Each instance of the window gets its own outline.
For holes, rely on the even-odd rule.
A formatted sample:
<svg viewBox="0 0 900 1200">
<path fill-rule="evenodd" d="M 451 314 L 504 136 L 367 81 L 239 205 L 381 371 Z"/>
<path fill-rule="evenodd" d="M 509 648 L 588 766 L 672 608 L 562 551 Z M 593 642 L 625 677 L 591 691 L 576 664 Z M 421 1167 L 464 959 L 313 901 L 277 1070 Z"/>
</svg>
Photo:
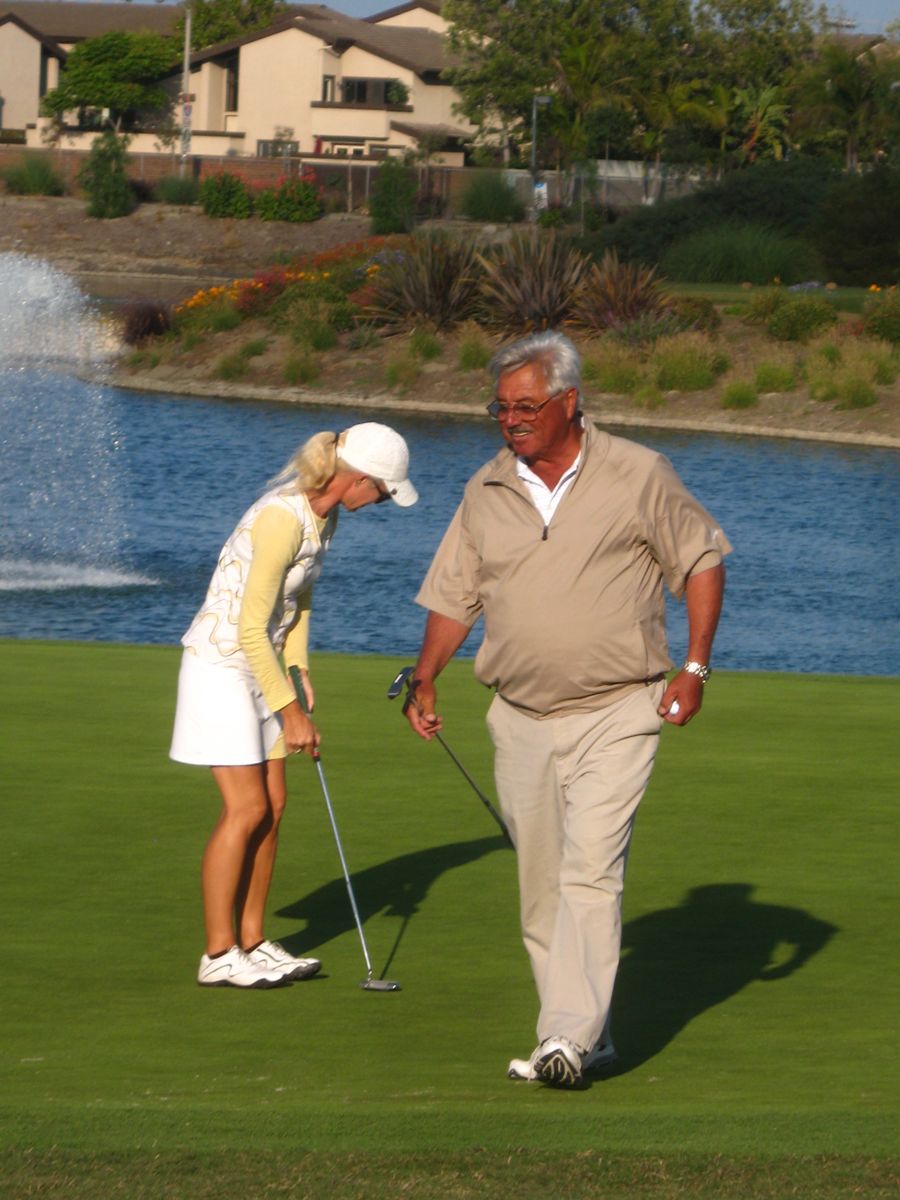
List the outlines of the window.
<svg viewBox="0 0 900 1200">
<path fill-rule="evenodd" d="M 321 101 L 325 103 L 333 103 L 335 98 L 335 75 L 324 75 L 322 79 L 322 88 Z"/>
<path fill-rule="evenodd" d="M 225 88 L 225 112 L 237 112 L 239 99 L 239 56 L 237 52 L 223 60 L 221 64 L 226 73 Z"/>
<path fill-rule="evenodd" d="M 410 90 L 398 80 L 381 78 L 345 78 L 342 83 L 343 103 L 348 104 L 356 104 L 374 107 L 389 104 L 407 104 Z"/>
</svg>

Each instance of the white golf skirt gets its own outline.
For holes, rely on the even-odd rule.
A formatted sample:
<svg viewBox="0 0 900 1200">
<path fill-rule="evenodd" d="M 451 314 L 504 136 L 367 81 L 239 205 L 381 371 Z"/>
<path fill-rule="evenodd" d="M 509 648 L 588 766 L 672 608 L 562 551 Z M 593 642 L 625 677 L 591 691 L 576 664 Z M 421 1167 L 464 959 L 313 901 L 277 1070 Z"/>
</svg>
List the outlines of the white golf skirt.
<svg viewBox="0 0 900 1200">
<path fill-rule="evenodd" d="M 186 650 L 182 657 L 178 686 L 177 703 L 170 757 L 177 762 L 211 766 L 249 765 L 285 756 L 281 721 L 268 707 L 249 667 L 244 664 L 230 663 L 211 663 Z"/>
</svg>

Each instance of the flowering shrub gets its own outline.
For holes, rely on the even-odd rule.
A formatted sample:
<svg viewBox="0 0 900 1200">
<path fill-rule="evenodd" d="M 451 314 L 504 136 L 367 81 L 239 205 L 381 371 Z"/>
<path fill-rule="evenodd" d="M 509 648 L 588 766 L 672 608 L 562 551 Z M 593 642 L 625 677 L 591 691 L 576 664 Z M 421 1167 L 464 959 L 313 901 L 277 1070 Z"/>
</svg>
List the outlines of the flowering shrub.
<svg viewBox="0 0 900 1200">
<path fill-rule="evenodd" d="M 265 188 L 256 195 L 254 203 L 255 212 L 263 220 L 274 220 L 292 222 L 308 222 L 318 219 L 323 211 L 320 195 L 313 182 L 314 178 L 309 172 L 302 177 L 297 179 L 282 179 L 275 188 Z"/>
</svg>

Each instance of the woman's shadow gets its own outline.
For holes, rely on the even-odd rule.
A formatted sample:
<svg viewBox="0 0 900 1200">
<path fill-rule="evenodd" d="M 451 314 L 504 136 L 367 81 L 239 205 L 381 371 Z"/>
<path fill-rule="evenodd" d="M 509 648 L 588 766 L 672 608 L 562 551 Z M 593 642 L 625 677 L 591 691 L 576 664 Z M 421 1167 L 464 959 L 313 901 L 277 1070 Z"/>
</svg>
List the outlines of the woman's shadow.
<svg viewBox="0 0 900 1200">
<path fill-rule="evenodd" d="M 445 872 L 465 865 L 506 846 L 503 837 L 494 836 L 432 847 L 396 857 L 352 875 L 353 890 L 362 923 L 381 911 L 390 916 L 400 916 L 402 920 L 390 952 L 379 975 L 384 976 L 397 952 L 409 922 L 416 913 L 434 881 Z M 355 927 L 345 880 L 340 876 L 278 911 L 278 916 L 305 922 L 305 928 L 280 939 L 291 954 L 302 956 Z"/>
<path fill-rule="evenodd" d="M 620 1061 L 613 1073 L 624 1073 L 654 1057 L 697 1016 L 732 997 L 754 981 L 775 982 L 789 977 L 824 947 L 840 929 L 799 909 L 753 902 L 754 884 L 724 883 L 694 887 L 678 907 L 652 912 L 628 922 L 623 929 L 622 953 L 612 1012 L 612 1031 Z"/>
</svg>

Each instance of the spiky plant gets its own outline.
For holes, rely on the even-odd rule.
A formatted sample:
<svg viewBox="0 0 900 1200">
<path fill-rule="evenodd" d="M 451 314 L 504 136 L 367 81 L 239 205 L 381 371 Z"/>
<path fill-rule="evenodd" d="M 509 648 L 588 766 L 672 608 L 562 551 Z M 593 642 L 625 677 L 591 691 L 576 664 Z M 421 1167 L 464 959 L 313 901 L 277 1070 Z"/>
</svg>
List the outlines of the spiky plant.
<svg viewBox="0 0 900 1200">
<path fill-rule="evenodd" d="M 589 259 L 554 231 L 535 229 L 516 235 L 507 243 L 478 256 L 483 267 L 481 322 L 510 334 L 557 327 L 569 319 L 573 303 L 589 265 Z"/>
<path fill-rule="evenodd" d="M 660 317 L 669 310 L 669 302 L 662 290 L 662 280 L 658 278 L 656 268 L 649 268 L 637 263 L 620 262 L 616 249 L 607 250 L 600 262 L 592 264 L 573 303 L 573 321 L 587 329 L 598 332 L 611 328 L 618 328 L 643 319 Z"/>
<path fill-rule="evenodd" d="M 371 280 L 371 292 L 366 305 L 366 316 L 384 326 L 398 329 L 412 325 L 429 327 L 436 331 L 449 329 L 471 317 L 475 312 L 478 300 L 481 269 L 473 244 L 441 232 L 428 232 L 412 236 L 401 254 L 393 255 Z"/>
</svg>

